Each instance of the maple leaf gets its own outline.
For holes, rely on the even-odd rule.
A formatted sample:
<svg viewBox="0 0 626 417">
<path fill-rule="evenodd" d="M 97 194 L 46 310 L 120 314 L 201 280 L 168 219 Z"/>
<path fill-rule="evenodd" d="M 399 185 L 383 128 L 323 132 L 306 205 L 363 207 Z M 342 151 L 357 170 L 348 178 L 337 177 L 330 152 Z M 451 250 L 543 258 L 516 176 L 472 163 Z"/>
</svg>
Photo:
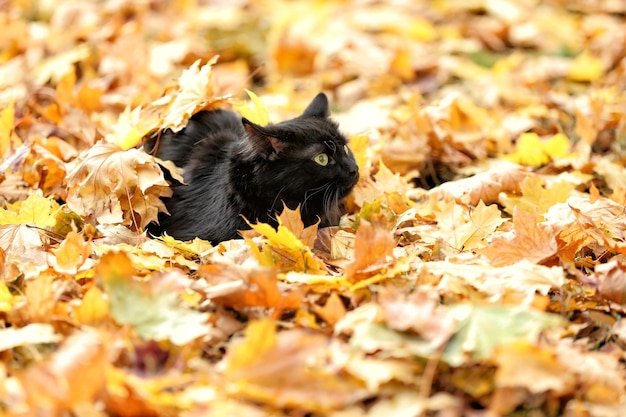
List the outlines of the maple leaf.
<svg viewBox="0 0 626 417">
<path fill-rule="evenodd" d="M 508 196 L 500 196 L 501 203 L 505 206 L 505 210 L 510 213 L 513 213 L 516 207 L 527 212 L 534 212 L 540 214 L 544 213 L 555 204 L 565 202 L 571 195 L 574 186 L 568 182 L 562 181 L 555 182 L 543 188 L 543 182 L 538 176 L 527 176 L 522 182 L 520 186 L 522 197 Z"/>
<path fill-rule="evenodd" d="M 132 225 L 142 230 L 148 223 L 157 219 L 158 212 L 166 209 L 160 197 L 169 197 L 172 193 L 156 160 L 141 150 L 131 149 L 124 151 L 114 144 L 99 142 L 75 160 L 72 168 L 67 175 L 67 183 L 68 189 L 67 204 L 73 211 L 86 218 L 92 218 L 101 224 L 122 224 L 128 226 Z"/>
<path fill-rule="evenodd" d="M 197 112 L 210 106 L 221 100 L 214 98 L 212 76 L 212 66 L 218 61 L 218 56 L 214 56 L 205 64 L 200 66 L 201 60 L 197 60 L 187 69 L 185 69 L 178 80 L 178 90 L 169 93 L 162 98 L 153 103 L 154 106 L 167 105 L 167 113 L 163 120 L 161 128 L 169 128 L 176 133 L 184 127 L 191 116 Z"/>
<path fill-rule="evenodd" d="M 110 302 L 107 296 L 96 285 L 87 290 L 80 301 L 80 304 L 71 304 L 72 313 L 71 316 L 74 323 L 78 325 L 85 325 L 95 327 L 103 323 L 111 321 L 110 312 Z"/>
<path fill-rule="evenodd" d="M 501 216 L 500 210 L 494 205 L 487 206 L 481 201 L 473 210 L 469 210 L 457 204 L 451 203 L 439 205 L 437 212 L 437 223 L 441 238 L 453 248 L 459 251 L 477 249 L 485 246 L 484 240 L 494 232 L 496 228 L 506 221 Z"/>
<path fill-rule="evenodd" d="M 59 205 L 53 200 L 34 193 L 25 200 L 17 203 L 7 205 L 7 209 L 0 208 L 0 225 L 6 225 L 11 224 L 18 225 L 20 224 L 36 226 L 42 228 L 50 227 L 56 225 L 56 216 L 60 209 Z"/>
<path fill-rule="evenodd" d="M 540 263 L 545 260 L 556 254 L 558 250 L 556 239 L 559 231 L 549 224 L 539 222 L 539 216 L 535 213 L 529 213 L 515 207 L 513 214 L 513 230 L 496 236 L 492 240 L 487 247 L 479 251 L 486 257 L 487 257 L 493 266 L 499 266 L 510 265 L 523 260 L 527 260 L 536 263 Z"/>
<path fill-rule="evenodd" d="M 498 296 L 502 297 L 514 291 L 523 294 L 532 301 L 536 293 L 546 295 L 553 288 L 561 288 L 566 282 L 565 275 L 562 267 L 548 267 L 532 263 L 525 258 L 518 262 L 510 265 L 495 268 L 490 265 L 481 263 L 475 264 L 460 263 L 456 264 L 442 261 L 436 262 L 432 261 L 424 264 L 420 270 L 420 276 L 440 277 L 442 283 L 465 282 L 469 285 L 490 296 Z"/>
<path fill-rule="evenodd" d="M 368 176 L 362 176 L 354 189 L 352 194 L 357 205 L 362 207 L 367 203 L 374 203 L 379 206 L 384 203 L 393 210 L 394 207 L 398 210 L 394 214 L 399 214 L 408 209 L 408 205 L 404 196 L 410 188 L 408 177 L 404 177 L 397 173 L 393 173 L 381 160 L 378 167 L 378 171 L 372 178 Z M 400 195 L 399 201 L 404 201 L 404 204 L 390 204 Z"/>
<path fill-rule="evenodd" d="M 40 233 L 36 229 L 23 225 L 11 225 L 0 226 L 0 246 L 7 260 L 5 268 L 12 266 L 16 267 L 26 278 L 33 278 L 39 275 L 39 273 L 48 269 L 47 254 L 45 251 Z"/>
<path fill-rule="evenodd" d="M 14 132 L 15 114 L 14 104 L 12 100 L 7 107 L 3 109 L 0 113 L 0 156 L 4 157 L 15 141 Z"/>
<path fill-rule="evenodd" d="M 138 145 L 146 135 L 158 127 L 158 120 L 154 120 L 145 116 L 147 112 L 142 112 L 141 106 L 132 110 L 127 106 L 124 111 L 119 116 L 118 120 L 112 127 L 112 131 L 104 136 L 107 142 L 116 144 L 123 150 L 128 150 Z"/>
<path fill-rule="evenodd" d="M 605 66 L 602 60 L 594 56 L 589 51 L 585 51 L 578 55 L 572 62 L 569 68 L 567 76 L 570 79 L 574 81 L 581 81 L 581 82 L 598 80 L 603 74 L 605 70 Z"/>
<path fill-rule="evenodd" d="M 301 220 L 299 207 L 295 210 L 291 210 L 285 207 L 282 214 L 277 217 L 278 225 L 276 229 L 265 223 L 249 224 L 252 229 L 263 236 L 266 240 L 261 251 L 250 239 L 246 240 L 253 254 L 262 265 L 270 267 L 276 266 L 280 269 L 291 270 L 314 274 L 326 274 L 326 269 L 324 263 L 314 255 L 310 247 L 299 238 L 301 237 L 309 244 L 314 241 L 317 230 L 317 223 L 305 229 Z"/>
<path fill-rule="evenodd" d="M 20 346 L 35 344 L 42 344 L 55 343 L 62 340 L 61 334 L 56 334 L 53 326 L 48 324 L 33 323 L 20 328 L 12 328 L 0 329 L 0 351 L 5 351 Z"/>
<path fill-rule="evenodd" d="M 498 389 L 495 394 L 499 400 L 492 403 L 490 409 L 499 414 L 506 414 L 514 409 L 532 394 L 549 392 L 556 396 L 561 396 L 572 392 L 575 387 L 575 378 L 569 369 L 559 361 L 550 349 L 538 347 L 527 343 L 519 342 L 511 345 L 498 348 L 495 352 L 494 358 L 498 368 L 494 377 L 494 381 Z M 519 397 L 506 395 L 507 390 L 516 388 L 522 388 L 530 394 Z M 498 395 L 502 391 L 502 396 Z"/>
</svg>

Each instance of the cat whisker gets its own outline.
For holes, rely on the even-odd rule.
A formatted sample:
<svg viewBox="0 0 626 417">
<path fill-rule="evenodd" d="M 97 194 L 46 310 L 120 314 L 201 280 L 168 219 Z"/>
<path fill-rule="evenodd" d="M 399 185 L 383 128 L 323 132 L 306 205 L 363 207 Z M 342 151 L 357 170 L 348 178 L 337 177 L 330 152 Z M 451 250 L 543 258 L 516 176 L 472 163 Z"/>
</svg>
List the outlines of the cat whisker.
<svg viewBox="0 0 626 417">
<path fill-rule="evenodd" d="M 282 192 L 286 187 L 286 185 L 280 189 L 276 195 L 268 212 L 268 216 L 275 221 L 277 220 L 274 215 L 275 211 L 275 207 L 279 197 Z"/>
<path fill-rule="evenodd" d="M 303 200 L 301 208 L 301 211 L 304 212 L 306 208 L 307 201 L 314 195 L 322 191 L 326 192 L 331 185 L 331 183 L 326 183 L 322 185 L 322 186 L 310 189 L 305 192 L 304 200 Z"/>
</svg>

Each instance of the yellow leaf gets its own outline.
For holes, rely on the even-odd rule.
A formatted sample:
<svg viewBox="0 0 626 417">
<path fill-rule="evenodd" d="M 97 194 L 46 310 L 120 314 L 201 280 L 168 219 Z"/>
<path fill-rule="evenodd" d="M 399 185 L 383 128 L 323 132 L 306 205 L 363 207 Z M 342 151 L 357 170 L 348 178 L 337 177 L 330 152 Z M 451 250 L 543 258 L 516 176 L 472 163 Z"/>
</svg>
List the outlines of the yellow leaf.
<svg viewBox="0 0 626 417">
<path fill-rule="evenodd" d="M 569 139 L 561 133 L 557 134 L 546 140 L 541 140 L 539 136 L 533 132 L 521 134 L 517 141 L 515 152 L 503 157 L 517 163 L 528 166 L 539 167 L 548 163 L 552 160 L 568 156 L 570 147 Z"/>
<path fill-rule="evenodd" d="M 235 110 L 248 120 L 258 125 L 264 126 L 269 124 L 269 117 L 267 109 L 259 97 L 253 92 L 247 89 L 244 89 L 250 98 L 252 102 L 243 102 L 233 106 Z"/>
<path fill-rule="evenodd" d="M 11 143 L 11 138 L 14 127 L 14 121 L 15 115 L 14 104 L 12 100 L 8 105 L 0 114 L 0 157 L 4 155 L 10 147 Z"/>
<path fill-rule="evenodd" d="M 549 162 L 548 156 L 543 152 L 539 136 L 535 132 L 524 133 L 518 138 L 516 146 L 516 152 L 507 156 L 506 158 L 523 165 L 539 167 Z"/>
<path fill-rule="evenodd" d="M 140 106 L 131 111 L 128 106 L 119 116 L 118 120 L 113 127 L 113 131 L 105 136 L 105 138 L 108 142 L 117 144 L 121 149 L 126 150 L 134 147 L 139 144 L 144 136 L 152 130 L 154 126 L 144 122 L 142 116 L 142 110 Z"/>
<path fill-rule="evenodd" d="M 4 282 L 0 282 L 0 312 L 7 312 L 11 310 L 13 305 L 13 296 Z"/>
<path fill-rule="evenodd" d="M 542 180 L 536 176 L 528 176 L 522 181 L 521 186 L 522 197 L 512 196 L 504 196 L 500 198 L 501 203 L 505 206 L 505 211 L 512 214 L 515 208 L 519 208 L 527 212 L 535 212 L 539 214 L 546 213 L 550 207 L 558 203 L 564 202 L 569 198 L 574 187 L 574 185 L 565 181 L 555 182 L 544 188 Z"/>
<path fill-rule="evenodd" d="M 265 223 L 250 224 L 251 228 L 266 238 L 267 242 L 262 251 L 258 250 L 253 242 L 246 240 L 253 254 L 262 265 L 267 266 L 275 266 L 285 270 L 304 272 L 314 274 L 326 274 L 326 269 L 324 263 L 313 255 L 311 248 L 303 243 L 288 226 L 294 227 L 299 234 L 304 237 L 307 241 L 311 241 L 309 228 L 301 230 L 293 223 L 292 215 L 283 212 L 283 215 L 278 217 L 279 224 L 277 230 Z M 287 225 L 281 223 L 288 219 Z"/>
<path fill-rule="evenodd" d="M 85 293 L 80 303 L 71 305 L 72 311 L 72 317 L 75 324 L 82 325 L 96 325 L 101 323 L 109 318 L 109 302 L 108 298 L 99 287 L 93 286 Z"/>
<path fill-rule="evenodd" d="M 276 324 L 273 320 L 265 318 L 251 322 L 246 329 L 245 338 L 242 343 L 229 350 L 228 361 L 227 374 L 247 369 L 249 365 L 258 363 L 258 358 L 263 356 L 276 346 Z"/>
<path fill-rule="evenodd" d="M 189 253 L 193 255 L 201 255 L 207 251 L 212 248 L 211 243 L 205 240 L 199 239 L 201 238 L 196 238 L 192 241 L 183 242 L 172 237 L 166 233 L 163 235 L 157 238 L 170 247 Z"/>
<path fill-rule="evenodd" d="M 498 366 L 495 376 L 495 382 L 498 387 L 522 387 L 533 393 L 539 393 L 550 391 L 557 393 L 568 392 L 573 388 L 575 383 L 573 375 L 564 365 L 559 362 L 553 352 L 546 349 L 530 345 L 523 342 L 519 342 L 496 350 L 495 361 Z"/>
<path fill-rule="evenodd" d="M 598 80 L 604 74 L 605 66 L 602 60 L 594 56 L 587 51 L 584 51 L 573 60 L 568 71 L 567 78 L 573 81 L 585 82 Z"/>
<path fill-rule="evenodd" d="M 57 212 L 60 210 L 60 206 L 55 201 L 33 193 L 24 201 L 13 204 L 7 204 L 8 209 L 0 209 L 0 225 L 17 224 L 33 225 L 42 228 L 50 227 L 55 225 Z"/>
</svg>

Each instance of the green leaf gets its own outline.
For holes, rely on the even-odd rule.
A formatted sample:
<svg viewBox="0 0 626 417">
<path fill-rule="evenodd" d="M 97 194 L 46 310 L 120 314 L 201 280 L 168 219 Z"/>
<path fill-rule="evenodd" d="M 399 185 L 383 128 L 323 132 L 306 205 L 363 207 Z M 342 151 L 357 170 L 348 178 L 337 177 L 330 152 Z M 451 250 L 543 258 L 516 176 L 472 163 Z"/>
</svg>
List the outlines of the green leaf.
<svg viewBox="0 0 626 417">
<path fill-rule="evenodd" d="M 459 320 L 459 328 L 446 347 L 443 356 L 445 361 L 454 366 L 458 366 L 469 361 L 477 361 L 490 358 L 495 348 L 522 341 L 532 344 L 536 342 L 540 332 L 547 328 L 560 325 L 565 322 L 563 318 L 556 315 L 518 307 L 486 306 L 476 306 L 462 305 L 451 307 L 451 314 Z"/>
<path fill-rule="evenodd" d="M 177 345 L 184 345 L 210 332 L 210 327 L 207 323 L 207 315 L 181 306 L 181 300 L 176 290 L 166 285 L 159 285 L 157 289 L 151 287 L 152 282 L 144 283 L 135 281 L 132 276 L 133 269 L 130 260 L 125 253 L 109 253 L 102 257 L 97 269 L 97 275 L 102 278 L 109 294 L 111 314 L 118 323 L 129 325 L 144 339 L 157 341 L 168 340 Z"/>
</svg>

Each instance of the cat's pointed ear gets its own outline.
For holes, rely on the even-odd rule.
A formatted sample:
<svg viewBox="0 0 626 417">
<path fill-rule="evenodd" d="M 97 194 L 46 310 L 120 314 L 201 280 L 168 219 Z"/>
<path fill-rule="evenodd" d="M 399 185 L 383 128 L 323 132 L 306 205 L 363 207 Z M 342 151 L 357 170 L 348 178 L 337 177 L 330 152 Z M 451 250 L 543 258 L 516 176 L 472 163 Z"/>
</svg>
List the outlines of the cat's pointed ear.
<svg viewBox="0 0 626 417">
<path fill-rule="evenodd" d="M 261 152 L 267 155 L 276 154 L 280 153 L 286 145 L 284 142 L 269 133 L 265 128 L 250 121 L 244 117 L 242 121 L 243 126 L 249 137 L 251 144 Z"/>
<path fill-rule="evenodd" d="M 319 93 L 308 106 L 303 113 L 304 116 L 324 118 L 328 117 L 330 113 L 329 110 L 329 105 L 327 97 L 324 93 Z"/>
</svg>

